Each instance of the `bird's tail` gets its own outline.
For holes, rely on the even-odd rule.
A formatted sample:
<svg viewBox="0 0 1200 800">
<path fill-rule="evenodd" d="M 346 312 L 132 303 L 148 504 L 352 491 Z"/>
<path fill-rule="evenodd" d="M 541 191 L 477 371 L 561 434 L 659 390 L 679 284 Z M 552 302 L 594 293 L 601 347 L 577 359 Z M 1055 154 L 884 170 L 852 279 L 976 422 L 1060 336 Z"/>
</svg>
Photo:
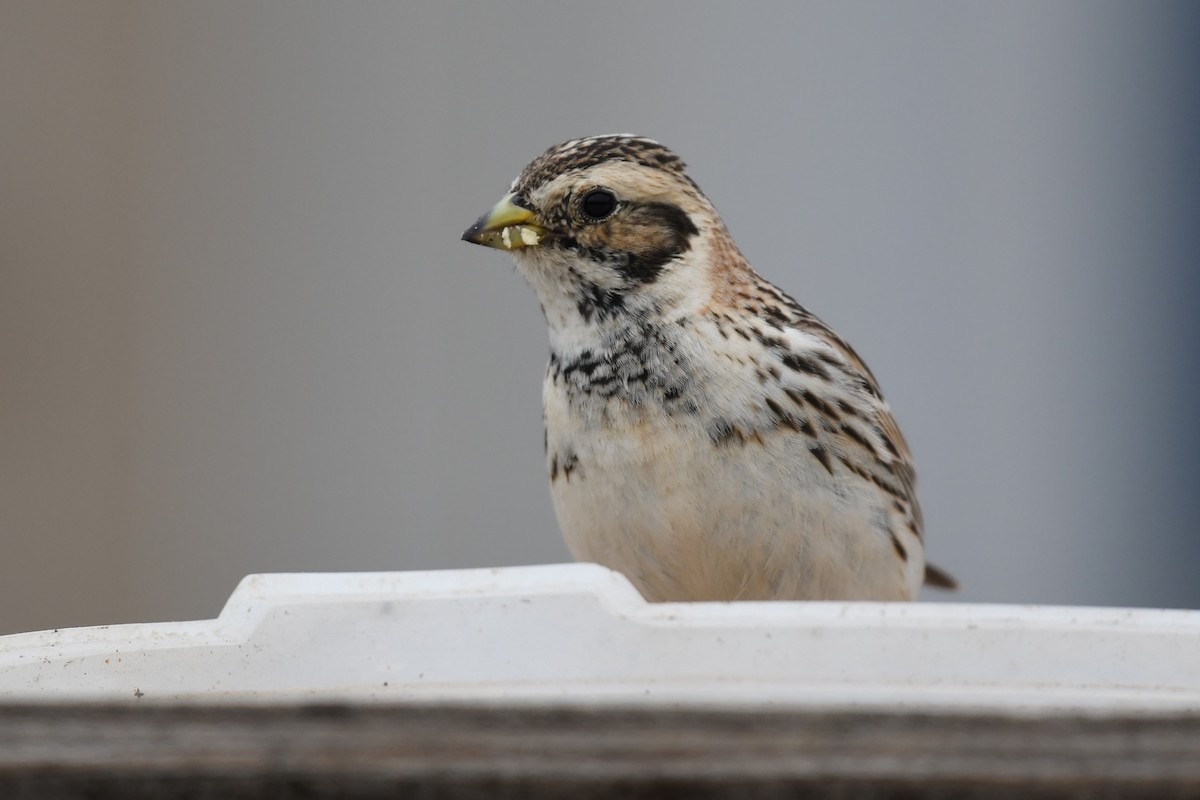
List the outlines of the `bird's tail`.
<svg viewBox="0 0 1200 800">
<path fill-rule="evenodd" d="M 950 590 L 955 590 L 959 588 L 959 583 L 952 575 L 938 567 L 926 562 L 925 569 L 924 583 L 929 586 L 941 589 Z"/>
</svg>

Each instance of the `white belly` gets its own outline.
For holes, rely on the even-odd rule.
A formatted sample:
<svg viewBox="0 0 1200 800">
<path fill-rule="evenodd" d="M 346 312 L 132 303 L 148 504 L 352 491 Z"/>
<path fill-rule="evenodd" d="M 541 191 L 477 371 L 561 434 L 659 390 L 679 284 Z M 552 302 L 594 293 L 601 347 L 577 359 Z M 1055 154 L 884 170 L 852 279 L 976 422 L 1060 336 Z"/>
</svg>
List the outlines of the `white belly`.
<svg viewBox="0 0 1200 800">
<path fill-rule="evenodd" d="M 603 424 L 585 425 L 549 385 L 544 399 L 549 459 L 575 457 L 570 470 L 552 470 L 552 494 L 558 519 L 569 548 L 577 559 L 604 564 L 625 574 L 649 601 L 705 600 L 830 599 L 906 600 L 916 595 L 925 567 L 920 540 L 908 534 L 902 542 L 908 558 L 902 560 L 881 522 L 890 511 L 890 501 L 871 484 L 849 473 L 832 475 L 811 456 L 799 435 L 781 433 L 742 443 L 712 444 L 699 417 L 627 414 L 610 405 Z"/>
</svg>

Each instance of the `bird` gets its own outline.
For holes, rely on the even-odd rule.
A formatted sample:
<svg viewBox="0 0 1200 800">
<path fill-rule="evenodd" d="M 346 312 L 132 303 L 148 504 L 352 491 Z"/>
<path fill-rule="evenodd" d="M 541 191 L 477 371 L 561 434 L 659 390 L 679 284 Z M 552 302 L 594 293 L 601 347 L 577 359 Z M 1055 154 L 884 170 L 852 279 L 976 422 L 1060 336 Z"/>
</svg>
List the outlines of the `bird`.
<svg viewBox="0 0 1200 800">
<path fill-rule="evenodd" d="M 526 165 L 497 204 L 466 230 L 462 240 L 507 251 L 539 300 L 549 333 L 549 358 L 543 385 L 544 448 L 553 506 L 572 557 L 621 572 L 649 602 L 788 600 L 914 600 L 922 584 L 953 589 L 954 578 L 925 561 L 922 519 L 912 455 L 873 374 L 844 338 L 750 266 L 718 213 L 676 154 L 653 139 L 624 133 L 574 139 L 551 147 Z"/>
</svg>

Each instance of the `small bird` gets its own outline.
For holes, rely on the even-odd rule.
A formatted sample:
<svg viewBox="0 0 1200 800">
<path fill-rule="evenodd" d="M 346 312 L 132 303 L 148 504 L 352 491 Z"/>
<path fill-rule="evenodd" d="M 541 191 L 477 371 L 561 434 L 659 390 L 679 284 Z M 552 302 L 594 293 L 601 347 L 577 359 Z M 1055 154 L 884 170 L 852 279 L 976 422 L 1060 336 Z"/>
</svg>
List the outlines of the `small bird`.
<svg viewBox="0 0 1200 800">
<path fill-rule="evenodd" d="M 542 392 L 545 456 L 557 518 L 573 556 L 621 571 L 649 601 L 756 600 L 913 600 L 923 582 L 951 589 L 954 579 L 925 563 L 920 512 L 910 451 L 870 370 L 843 338 L 749 266 L 719 215 L 674 153 L 652 139 L 620 134 L 577 139 L 552 147 L 525 167 L 502 200 L 464 233 L 463 240 L 512 252 L 517 268 L 536 293 L 549 329 L 550 355 Z"/>
</svg>

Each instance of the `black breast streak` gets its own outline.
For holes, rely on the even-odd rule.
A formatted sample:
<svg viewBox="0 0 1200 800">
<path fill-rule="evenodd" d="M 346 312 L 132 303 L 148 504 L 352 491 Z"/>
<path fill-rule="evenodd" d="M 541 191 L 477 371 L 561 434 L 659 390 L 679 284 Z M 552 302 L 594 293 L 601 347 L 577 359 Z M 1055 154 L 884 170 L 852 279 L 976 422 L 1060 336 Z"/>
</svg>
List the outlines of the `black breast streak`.
<svg viewBox="0 0 1200 800">
<path fill-rule="evenodd" d="M 578 457 L 572 450 L 564 458 L 561 467 L 564 478 L 569 482 L 572 472 L 578 469 Z"/>
<path fill-rule="evenodd" d="M 890 479 L 895 477 L 894 472 L 889 466 L 876 461 L 869 462 L 870 468 L 861 464 L 843 454 L 838 459 L 848 470 L 861 478 L 874 484 L 897 501 L 906 502 L 911 502 L 910 492 L 902 486 Z"/>
<path fill-rule="evenodd" d="M 586 322 L 610 319 L 623 312 L 625 301 L 625 296 L 623 292 L 604 289 L 591 284 L 583 284 L 580 288 L 580 293 L 576 301 L 576 307 L 582 319 Z"/>
<path fill-rule="evenodd" d="M 745 440 L 739 429 L 729 420 L 723 417 L 717 417 L 708 424 L 708 435 L 713 444 L 719 446 L 736 442 L 740 443 Z"/>
<path fill-rule="evenodd" d="M 858 444 L 861 447 L 875 460 L 882 460 L 874 444 L 859 430 L 853 425 L 842 421 L 840 428 L 841 432 Z"/>
<path fill-rule="evenodd" d="M 908 555 L 907 551 L 894 532 L 889 528 L 886 529 L 892 545 L 902 562 L 908 562 Z"/>
<path fill-rule="evenodd" d="M 571 284 L 575 289 L 575 306 L 584 323 L 601 322 L 611 320 L 624 313 L 626 309 L 626 290 L 601 287 L 588 281 L 576 270 L 570 269 Z M 577 251 L 594 260 L 603 260 L 603 256 L 579 245 L 577 241 L 568 237 L 558 240 L 563 246 Z"/>
<path fill-rule="evenodd" d="M 791 370 L 814 376 L 828 382 L 831 378 L 829 371 L 814 359 L 785 350 L 779 351 L 779 356 L 783 364 Z"/>
<path fill-rule="evenodd" d="M 834 475 L 832 464 L 827 450 L 822 445 L 814 443 L 809 446 L 809 451 L 824 467 L 830 475 Z"/>
<path fill-rule="evenodd" d="M 633 407 L 652 404 L 670 415 L 692 415 L 700 413 L 694 398 L 695 377 L 691 374 L 689 362 L 678 354 L 676 340 L 666 327 L 643 321 L 628 324 L 605 335 L 604 347 L 583 350 L 570 357 L 551 352 L 548 372 L 555 383 L 561 387 L 569 403 L 578 407 L 598 399 L 606 401 L 614 399 Z"/>
<path fill-rule="evenodd" d="M 578 478 L 582 475 L 577 454 L 573 449 L 568 446 L 553 454 L 550 459 L 549 470 L 549 475 L 551 483 L 555 482 L 561 477 L 569 483 L 573 473 Z"/>
</svg>

